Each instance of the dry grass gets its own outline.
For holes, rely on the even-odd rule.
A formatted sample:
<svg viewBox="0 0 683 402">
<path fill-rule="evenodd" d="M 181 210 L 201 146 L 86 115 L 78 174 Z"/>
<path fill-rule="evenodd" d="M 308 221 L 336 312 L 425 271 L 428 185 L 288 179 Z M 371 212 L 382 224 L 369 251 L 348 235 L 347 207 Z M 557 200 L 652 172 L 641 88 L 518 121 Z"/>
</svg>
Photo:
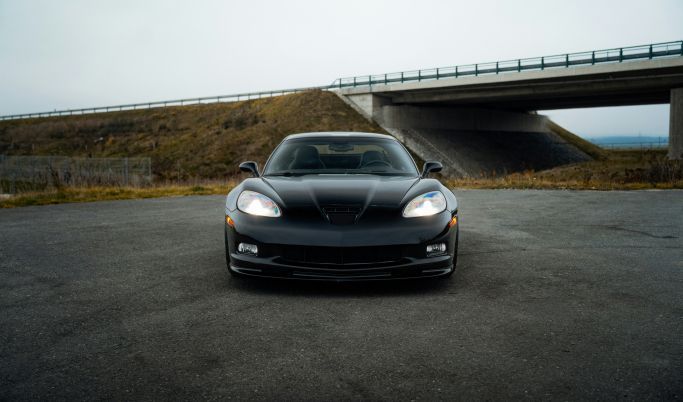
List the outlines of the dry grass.
<svg viewBox="0 0 683 402">
<path fill-rule="evenodd" d="M 224 179 L 238 172 L 238 164 L 245 160 L 254 160 L 262 164 L 272 149 L 287 135 L 298 132 L 319 131 L 360 131 L 385 133 L 380 127 L 368 121 L 332 93 L 323 91 L 310 91 L 290 95 L 241 102 L 183 106 L 158 109 L 115 112 L 78 116 L 68 116 L 0 122 L 0 154 L 17 155 L 59 155 L 93 157 L 151 157 L 153 174 L 157 180 Z"/>
<path fill-rule="evenodd" d="M 603 159 L 563 166 L 539 172 L 529 171 L 507 175 L 502 177 L 457 179 L 446 180 L 450 186 L 458 188 L 525 189 L 627 190 L 654 189 L 683 189 L 683 162 L 667 160 L 666 151 L 657 150 L 651 151 L 630 150 L 628 151 L 606 151 Z"/>
<path fill-rule="evenodd" d="M 611 151 L 606 153 L 605 159 L 564 166 L 540 172 L 527 171 L 495 178 L 442 179 L 450 188 L 484 189 L 561 189 L 584 190 L 632 190 L 655 189 L 683 189 L 683 162 L 667 160 L 665 151 L 635 151 Z M 240 178 L 236 176 L 226 181 L 200 181 L 180 185 L 169 183 L 143 188 L 121 187 L 93 187 L 77 188 L 67 187 L 46 191 L 21 193 L 10 198 L 0 199 L 0 208 L 8 208 L 33 205 L 42 205 L 72 202 L 82 202 L 175 196 L 225 194 L 239 182 Z"/>
<path fill-rule="evenodd" d="M 0 199 L 0 208 L 10 208 L 37 205 L 43 205 L 67 203 L 148 198 L 199 195 L 225 195 L 235 186 L 236 182 L 230 182 L 177 185 L 171 184 L 140 188 L 130 187 L 66 187 L 46 191 L 21 193 L 8 198 Z"/>
</svg>

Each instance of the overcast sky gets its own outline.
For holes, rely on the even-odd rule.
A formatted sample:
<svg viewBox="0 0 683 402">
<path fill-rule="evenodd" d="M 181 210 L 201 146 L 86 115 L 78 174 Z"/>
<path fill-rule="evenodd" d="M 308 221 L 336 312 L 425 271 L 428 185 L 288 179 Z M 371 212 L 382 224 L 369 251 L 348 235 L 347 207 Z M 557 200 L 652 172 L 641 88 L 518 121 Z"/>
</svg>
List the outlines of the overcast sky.
<svg viewBox="0 0 683 402">
<path fill-rule="evenodd" d="M 320 1 L 169 1 L 98 1 L 0 0 L 0 115 L 51 110 L 328 84 L 338 77 L 537 56 L 683 39 L 683 0 L 574 0 L 570 1 L 528 0 L 492 1 Z M 634 134 L 668 134 L 668 106 L 655 106 L 546 112 L 558 122 L 581 135 Z"/>
</svg>

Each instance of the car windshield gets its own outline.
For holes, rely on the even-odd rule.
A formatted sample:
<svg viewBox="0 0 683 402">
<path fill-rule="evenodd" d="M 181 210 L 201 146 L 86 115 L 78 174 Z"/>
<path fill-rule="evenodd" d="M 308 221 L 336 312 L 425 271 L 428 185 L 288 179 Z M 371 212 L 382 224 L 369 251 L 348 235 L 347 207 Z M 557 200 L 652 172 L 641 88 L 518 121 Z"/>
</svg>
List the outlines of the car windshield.
<svg viewBox="0 0 683 402">
<path fill-rule="evenodd" d="M 369 174 L 413 177 L 418 175 L 416 165 L 404 147 L 397 140 L 377 138 L 299 138 L 288 140 L 277 147 L 266 166 L 264 176 L 281 176 L 313 174 Z"/>
</svg>

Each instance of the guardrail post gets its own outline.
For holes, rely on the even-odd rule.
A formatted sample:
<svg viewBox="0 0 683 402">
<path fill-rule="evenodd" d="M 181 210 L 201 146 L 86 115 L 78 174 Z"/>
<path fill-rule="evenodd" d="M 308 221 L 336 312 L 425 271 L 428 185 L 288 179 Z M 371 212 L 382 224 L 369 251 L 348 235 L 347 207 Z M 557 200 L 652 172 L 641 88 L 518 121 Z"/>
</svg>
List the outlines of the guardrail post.
<svg viewBox="0 0 683 402">
<path fill-rule="evenodd" d="M 478 64 L 475 64 L 475 76 L 478 76 Z"/>
<path fill-rule="evenodd" d="M 385 72 L 384 77 L 384 83 L 386 86 L 388 82 L 387 79 L 387 75 Z"/>
<path fill-rule="evenodd" d="M 541 57 L 541 70 L 544 70 L 544 57 Z"/>
<path fill-rule="evenodd" d="M 456 66 L 455 69 L 455 78 L 459 77 L 458 76 L 458 66 Z"/>
<path fill-rule="evenodd" d="M 652 59 L 653 57 L 653 47 L 651 44 L 649 47 L 649 59 Z"/>
<path fill-rule="evenodd" d="M 681 41 L 680 46 L 680 53 L 682 57 L 683 55 L 683 41 Z"/>
<path fill-rule="evenodd" d="M 619 51 L 619 62 L 622 62 L 623 60 L 623 48 L 620 48 Z"/>
<path fill-rule="evenodd" d="M 594 65 L 595 63 L 595 51 L 592 51 L 592 53 L 591 64 Z"/>
<path fill-rule="evenodd" d="M 570 67 L 569 66 L 569 54 L 566 54 L 565 60 L 566 68 Z"/>
<path fill-rule="evenodd" d="M 436 71 L 436 79 L 439 80 L 439 68 L 437 68 Z"/>
<path fill-rule="evenodd" d="M 521 72 L 521 59 L 518 59 L 517 68 L 517 72 Z"/>
<path fill-rule="evenodd" d="M 353 80 L 353 87 L 356 87 L 356 78 L 354 75 Z"/>
<path fill-rule="evenodd" d="M 370 74 L 368 77 L 368 85 L 371 86 L 372 86 L 372 77 Z"/>
<path fill-rule="evenodd" d="M 404 74 L 405 73 L 401 72 L 401 83 L 405 82 L 404 81 Z"/>
<path fill-rule="evenodd" d="M 421 70 L 418 70 L 418 81 L 421 81 Z"/>
<path fill-rule="evenodd" d="M 499 62 L 496 62 L 496 74 L 500 73 L 499 72 Z"/>
</svg>

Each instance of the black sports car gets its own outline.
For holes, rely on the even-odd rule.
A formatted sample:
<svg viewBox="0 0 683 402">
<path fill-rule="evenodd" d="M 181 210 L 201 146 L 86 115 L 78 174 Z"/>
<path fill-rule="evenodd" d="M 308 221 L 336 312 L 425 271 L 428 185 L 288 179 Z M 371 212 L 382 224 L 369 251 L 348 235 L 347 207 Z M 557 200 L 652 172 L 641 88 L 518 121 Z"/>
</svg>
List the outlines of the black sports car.
<svg viewBox="0 0 683 402">
<path fill-rule="evenodd" d="M 287 136 L 274 150 L 260 174 L 256 162 L 244 162 L 239 166 L 242 171 L 251 172 L 254 177 L 245 180 L 228 193 L 225 210 L 225 242 L 228 268 L 231 274 L 268 277 L 328 280 L 366 280 L 450 276 L 456 265 L 458 241 L 458 206 L 454 194 L 438 181 L 426 177 L 431 172 L 438 172 L 443 168 L 439 162 L 426 162 L 421 174 L 407 150 L 392 136 L 364 133 L 308 133 Z"/>
</svg>

